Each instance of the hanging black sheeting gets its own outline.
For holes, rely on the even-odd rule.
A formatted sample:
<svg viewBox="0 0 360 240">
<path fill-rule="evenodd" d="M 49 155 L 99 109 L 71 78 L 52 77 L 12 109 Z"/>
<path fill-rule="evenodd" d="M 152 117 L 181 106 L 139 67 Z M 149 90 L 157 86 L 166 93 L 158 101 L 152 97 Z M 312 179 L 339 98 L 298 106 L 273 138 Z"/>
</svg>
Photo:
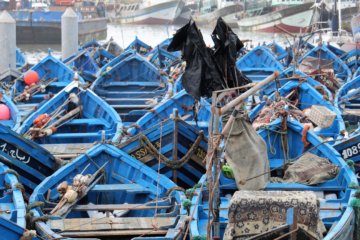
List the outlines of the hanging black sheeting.
<svg viewBox="0 0 360 240">
<path fill-rule="evenodd" d="M 182 84 L 185 90 L 191 95 L 197 99 L 203 96 L 210 97 L 213 91 L 224 89 L 226 86 L 220 69 L 216 63 L 212 50 L 206 46 L 201 33 L 194 21 L 190 20 L 185 26 L 178 30 L 174 36 L 172 41 L 168 47 L 167 50 L 171 52 L 182 50 L 182 59 L 186 61 L 186 68 L 182 78 Z"/>
<path fill-rule="evenodd" d="M 224 75 L 224 79 L 226 79 L 226 87 L 230 88 L 244 85 L 251 82 L 251 81 L 236 68 L 236 60 L 240 49 L 244 47 L 244 45 L 237 36 L 232 30 L 224 21 L 221 17 L 217 19 L 217 23 L 211 37 L 215 44 L 214 49 L 215 47 L 214 55 L 217 63 L 221 70 Z"/>
</svg>

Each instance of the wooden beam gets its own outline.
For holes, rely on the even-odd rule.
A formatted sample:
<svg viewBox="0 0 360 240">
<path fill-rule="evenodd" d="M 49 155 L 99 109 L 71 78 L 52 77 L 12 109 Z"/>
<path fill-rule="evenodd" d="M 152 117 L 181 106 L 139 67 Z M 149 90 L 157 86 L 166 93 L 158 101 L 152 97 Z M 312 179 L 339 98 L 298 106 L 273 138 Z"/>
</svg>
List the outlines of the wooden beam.
<svg viewBox="0 0 360 240">
<path fill-rule="evenodd" d="M 174 206 L 149 206 L 142 204 L 100 204 L 96 205 L 78 205 L 73 208 L 72 207 L 72 211 L 86 211 L 93 210 L 104 211 L 123 210 L 142 210 L 161 209 L 169 209 L 173 207 Z M 43 210 L 47 211 L 51 211 L 53 209 L 51 208 L 46 208 Z"/>
</svg>

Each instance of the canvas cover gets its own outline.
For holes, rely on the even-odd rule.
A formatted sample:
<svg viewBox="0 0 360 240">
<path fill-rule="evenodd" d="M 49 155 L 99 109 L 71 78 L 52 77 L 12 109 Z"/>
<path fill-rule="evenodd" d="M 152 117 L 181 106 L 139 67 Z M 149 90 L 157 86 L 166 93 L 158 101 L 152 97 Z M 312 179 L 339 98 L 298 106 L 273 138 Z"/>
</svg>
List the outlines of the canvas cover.
<svg viewBox="0 0 360 240">
<path fill-rule="evenodd" d="M 328 159 L 320 157 L 309 152 L 307 152 L 297 160 L 290 165 L 286 170 L 283 179 L 277 178 L 273 178 L 271 182 L 275 182 L 298 183 L 308 185 L 314 185 L 322 183 L 332 179 L 336 177 L 339 172 L 340 168 L 337 166 L 330 163 Z"/>
<path fill-rule="evenodd" d="M 239 190 L 256 190 L 263 189 L 265 185 L 269 180 L 269 163 L 267 155 L 267 149 L 265 141 L 260 137 L 247 118 L 239 113 L 236 117 L 232 127 L 230 129 L 231 132 L 224 132 L 224 137 L 226 146 L 225 149 L 225 158 L 227 162 L 233 170 L 235 180 Z M 225 115 L 222 120 L 226 121 Z M 254 179 L 247 180 L 252 177 Z"/>
<path fill-rule="evenodd" d="M 294 208 L 298 225 L 301 228 L 313 237 L 317 239 L 322 239 L 322 232 L 324 231 L 324 227 L 322 223 L 319 219 L 320 204 L 316 197 L 315 193 L 310 191 L 237 191 L 233 196 L 230 202 L 228 217 L 229 221 L 224 234 L 224 240 L 241 239 L 246 239 L 247 236 L 263 233 L 286 223 L 286 212 L 288 208 Z"/>
</svg>

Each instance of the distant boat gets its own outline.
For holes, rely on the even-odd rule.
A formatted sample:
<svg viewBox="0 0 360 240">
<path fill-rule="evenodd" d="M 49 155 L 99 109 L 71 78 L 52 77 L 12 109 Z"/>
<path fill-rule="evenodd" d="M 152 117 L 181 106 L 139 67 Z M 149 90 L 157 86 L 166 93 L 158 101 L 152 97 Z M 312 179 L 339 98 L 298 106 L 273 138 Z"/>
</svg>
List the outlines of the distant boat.
<svg viewBox="0 0 360 240">
<path fill-rule="evenodd" d="M 355 39 L 356 40 L 360 41 L 360 14 L 358 14 L 358 15 L 352 18 L 351 23 L 352 32 Z"/>
<path fill-rule="evenodd" d="M 289 32 L 296 33 L 308 31 L 313 22 L 317 22 L 317 15 L 315 14 L 316 10 L 310 7 L 312 7 L 314 3 L 312 2 L 303 3 L 299 5 L 292 5 L 294 1 L 287 0 L 287 1 L 280 2 L 285 5 L 288 4 L 289 7 L 278 10 L 262 15 L 255 16 L 249 17 L 242 17 L 238 22 L 238 26 L 241 30 L 246 31 L 275 32 Z"/>
<path fill-rule="evenodd" d="M 130 239 L 151 239 L 150 235 L 157 239 L 182 239 L 185 227 L 185 210 L 181 206 L 185 196 L 182 192 L 175 190 L 176 185 L 164 175 L 153 170 L 112 145 L 100 144 L 91 149 L 54 173 L 51 177 L 46 178 L 34 191 L 28 202 L 33 203 L 40 201 L 46 203 L 43 209 L 38 208 L 31 210 L 35 217 L 46 215 L 50 218 L 46 222 L 40 221 L 35 221 L 35 227 L 39 235 L 47 239 L 90 237 L 95 239 L 107 237 L 121 239 L 126 235 Z M 67 202 L 59 192 L 63 189 L 75 197 L 72 202 Z M 81 179 L 82 188 L 74 180 Z M 65 187 L 64 182 L 65 180 L 71 188 Z"/>
<path fill-rule="evenodd" d="M 133 1 L 130 3 L 118 3 L 113 5 L 113 10 L 108 12 L 109 17 L 111 22 L 115 22 L 125 24 L 172 24 L 175 20 L 180 14 L 185 4 L 184 0 L 172 0 L 168 1 L 162 0 L 148 0 L 146 1 Z"/>
</svg>

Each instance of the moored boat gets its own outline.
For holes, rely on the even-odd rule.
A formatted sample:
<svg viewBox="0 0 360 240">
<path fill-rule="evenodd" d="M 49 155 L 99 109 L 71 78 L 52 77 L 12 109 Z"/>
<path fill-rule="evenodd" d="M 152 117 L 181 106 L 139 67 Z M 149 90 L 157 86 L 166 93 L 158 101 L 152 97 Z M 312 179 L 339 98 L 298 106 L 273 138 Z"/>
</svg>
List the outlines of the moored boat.
<svg viewBox="0 0 360 240">
<path fill-rule="evenodd" d="M 21 76 L 21 78 L 16 81 L 10 93 L 15 104 L 17 104 L 22 116 L 26 117 L 34 111 L 37 107 L 45 102 L 61 90 L 76 78 L 82 83 L 85 81 L 64 64 L 49 53 L 50 54 Z M 29 82 L 25 81 L 26 75 L 30 75 Z"/>
<path fill-rule="evenodd" d="M 17 240 L 24 236 L 26 225 L 26 221 L 25 217 L 26 213 L 26 208 L 24 200 L 22 193 L 20 189 L 20 184 L 16 176 L 13 171 L 6 166 L 0 162 L 0 167 L 1 177 L 0 181 L 1 193 L 1 201 L 0 206 L 1 210 L 0 215 L 0 231 L 2 235 L 2 238 L 12 240 Z M 32 239 L 31 236 L 35 237 L 36 234 L 28 236 Z"/>
<path fill-rule="evenodd" d="M 188 124 L 178 116 L 174 115 L 173 118 L 169 118 L 154 125 L 118 145 L 117 147 L 155 170 L 159 171 L 168 178 L 173 180 L 177 185 L 186 189 L 193 186 L 198 182 L 205 170 L 205 165 L 203 161 L 206 155 L 207 147 L 207 140 L 203 132 L 199 132 L 196 128 Z"/>
<path fill-rule="evenodd" d="M 351 183 L 358 183 L 355 175 L 334 149 L 310 131 L 305 138 L 309 145 L 305 148 L 302 139 L 303 126 L 296 121 L 286 121 L 287 130 L 283 131 L 283 121 L 279 119 L 274 122 L 268 128 L 262 129 L 258 132 L 267 145 L 271 177 L 282 177 L 286 170 L 283 168 L 285 163 L 296 164 L 305 155 L 314 159 L 319 157 L 328 160 L 333 169 L 337 169 L 335 175 L 316 184 L 291 182 L 282 182 L 278 180 L 267 183 L 263 191 L 243 191 L 243 211 L 241 215 L 249 216 L 253 210 L 253 206 L 265 211 L 260 215 L 246 218 L 242 221 L 238 221 L 238 228 L 243 230 L 241 236 L 251 236 L 255 239 L 262 239 L 260 234 L 257 238 L 255 234 L 259 234 L 258 229 L 262 229 L 271 235 L 271 228 L 267 219 L 269 211 L 273 211 L 275 206 L 283 212 L 287 209 L 295 206 L 304 199 L 296 195 L 312 195 L 314 200 L 319 201 L 321 205 L 316 209 L 318 220 L 314 214 L 315 230 L 318 223 L 323 224 L 326 230 L 323 239 L 352 239 L 354 227 L 354 209 L 349 205 L 355 190 L 347 187 Z M 197 190 L 192 199 L 192 206 L 190 212 L 193 217 L 190 226 L 190 236 L 194 238 L 207 236 L 208 218 L 213 219 L 208 210 L 208 192 L 205 186 Z M 221 174 L 219 188 L 221 197 L 219 222 L 220 226 L 220 238 L 223 239 L 225 230 L 230 220 L 233 226 L 234 219 L 230 218 L 237 206 L 231 205 L 234 198 L 230 201 L 231 195 L 237 190 L 233 179 L 228 179 Z M 286 194 L 291 194 L 294 201 L 290 201 L 284 206 L 280 206 L 277 197 L 283 198 Z M 314 239 L 321 238 L 321 235 L 316 238 L 306 235 L 300 239 Z M 288 146 L 282 149 L 284 139 L 286 139 Z M 274 202 L 266 201 L 265 205 L 262 196 Z M 250 227 L 250 225 L 259 223 L 258 227 Z M 297 220 L 301 219 L 300 214 L 296 213 Z M 282 218 L 279 222 L 285 223 L 286 218 Z M 305 207 L 302 211 L 312 211 Z M 244 230 L 244 226 L 248 226 L 248 230 Z M 306 177 L 311 178 L 312 173 Z M 207 180 L 202 178 L 203 182 Z M 238 195 L 242 193 L 241 189 Z M 250 233 L 254 235 L 245 235 Z"/>
<path fill-rule="evenodd" d="M 282 116 L 277 112 L 280 108 L 281 104 L 285 104 L 289 109 L 290 116 L 305 124 L 311 124 L 314 129 L 315 134 L 323 138 L 332 138 L 335 140 L 344 136 L 346 130 L 345 125 L 340 112 L 315 89 L 309 83 L 305 82 L 289 81 L 276 92 L 269 96 L 267 100 L 260 103 L 249 113 L 250 121 L 255 122 L 253 126 L 257 128 L 262 126 L 266 126 L 270 122 Z M 321 118 L 327 115 L 328 122 Z M 271 113 L 266 111 L 271 109 L 275 112 Z"/>
<path fill-rule="evenodd" d="M 30 199 L 30 203 L 41 201 L 45 203 L 44 209 L 36 208 L 32 210 L 35 217 L 43 216 L 47 214 L 49 219 L 45 222 L 38 221 L 34 224 L 40 236 L 46 239 L 86 237 L 100 238 L 109 237 L 124 237 L 140 239 L 148 239 L 152 236 L 157 236 L 157 239 L 177 239 L 182 237 L 184 225 L 184 217 L 178 216 L 184 214 L 184 210 L 180 206 L 184 196 L 182 192 L 176 191 L 176 185 L 164 176 L 131 157 L 124 152 L 110 145 L 101 144 L 94 147 L 65 166 L 43 181 L 35 190 Z M 70 194 L 74 197 L 72 201 L 67 201 Z M 96 222 L 105 224 L 92 224 Z M 109 225 L 108 221 L 114 223 Z"/>
<path fill-rule="evenodd" d="M 250 79 L 254 82 L 257 82 L 262 80 L 273 73 L 273 72 L 277 71 L 281 72 L 284 68 L 284 67 L 275 57 L 270 51 L 270 50 L 263 46 L 258 46 L 239 59 L 236 63 L 236 68 L 240 71 Z"/>
<path fill-rule="evenodd" d="M 28 117 L 23 123 L 18 132 L 40 144 L 44 144 L 47 149 L 54 154 L 64 154 L 84 152 L 88 147 L 93 145 L 95 142 L 104 141 L 118 142 L 122 131 L 122 122 L 115 110 L 89 89 L 82 89 L 79 82 L 73 82 L 70 84 Z"/>
<path fill-rule="evenodd" d="M 172 85 L 167 82 L 168 78 L 160 73 L 160 70 L 137 53 L 133 53 L 126 51 L 114 60 L 116 63 L 111 63 L 102 69 L 99 76 L 92 85 L 91 88 L 94 92 L 102 98 L 117 111 L 126 127 L 135 122 L 149 110 L 168 97 L 167 92 L 172 90 Z M 124 55 L 126 55 L 124 59 L 122 59 Z"/>
<path fill-rule="evenodd" d="M 23 184 L 25 192 L 28 197 L 32 193 L 36 186 L 47 177 L 51 175 L 61 164 L 46 150 L 34 142 L 27 139 L 6 127 L 0 124 L 0 162 L 6 165 L 19 174 L 19 181 Z"/>
<path fill-rule="evenodd" d="M 210 118 L 210 104 L 206 100 L 202 99 L 198 102 L 184 90 L 181 91 L 166 101 L 156 106 L 147 113 L 137 121 L 127 130 L 127 134 L 134 136 L 140 133 L 140 132 L 160 123 L 160 122 L 165 120 L 174 116 L 174 112 L 176 108 L 178 116 L 189 124 L 203 131 L 207 137 L 208 126 L 208 122 Z"/>
<path fill-rule="evenodd" d="M 5 126 L 11 129 L 15 130 L 19 128 L 21 120 L 20 113 L 17 107 L 10 98 L 2 93 L 0 93 L 0 105 L 2 113 L 6 115 L 2 116 L 1 115 L 0 125 Z M 4 105 L 6 106 L 1 106 Z"/>
</svg>

